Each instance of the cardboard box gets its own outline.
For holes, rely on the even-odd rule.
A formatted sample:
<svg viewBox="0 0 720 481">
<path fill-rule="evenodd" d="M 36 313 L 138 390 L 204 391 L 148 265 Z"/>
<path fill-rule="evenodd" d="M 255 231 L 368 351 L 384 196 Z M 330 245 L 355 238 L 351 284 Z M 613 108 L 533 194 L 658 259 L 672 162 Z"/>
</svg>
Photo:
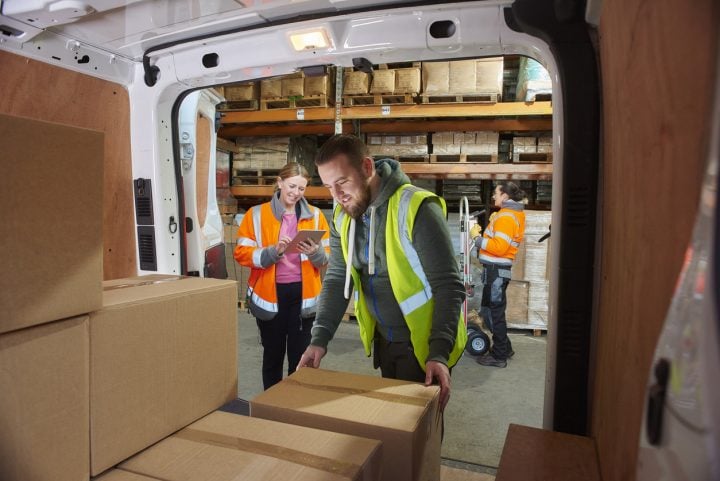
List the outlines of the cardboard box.
<svg viewBox="0 0 720 481">
<path fill-rule="evenodd" d="M 439 388 L 415 383 L 319 369 L 303 368 L 253 399 L 250 404 L 251 416 L 380 440 L 383 442 L 382 468 L 378 479 L 385 481 L 435 481 L 439 479 L 440 467 L 440 421 L 437 417 Z"/>
<path fill-rule="evenodd" d="M 462 60 L 458 61 L 453 61 L 449 62 L 449 90 L 451 93 L 464 94 L 474 93 L 476 90 L 476 64 L 475 60 Z"/>
<path fill-rule="evenodd" d="M 449 90 L 449 62 L 422 62 L 422 74 L 423 94 L 448 94 Z"/>
<path fill-rule="evenodd" d="M 328 75 L 322 75 L 324 76 L 305 77 L 304 82 L 304 95 L 309 96 L 325 95 L 325 96 L 329 95 L 328 89 L 328 85 L 331 84 L 328 80 Z"/>
<path fill-rule="evenodd" d="M 503 71 L 504 65 L 502 57 L 493 57 L 491 58 L 479 59 L 475 61 L 476 65 L 476 92 L 501 94 L 503 89 Z"/>
<path fill-rule="evenodd" d="M 146 476 L 125 471 L 117 469 L 114 469 L 98 477 L 92 479 L 92 481 L 162 481 L 157 478 Z"/>
<path fill-rule="evenodd" d="M 284 97 L 300 97 L 304 96 L 304 83 L 305 79 L 301 76 L 296 76 L 294 77 L 286 77 L 282 79 L 281 84 L 281 95 Z"/>
<path fill-rule="evenodd" d="M 88 363 L 89 355 L 88 330 L 88 316 L 82 316 L 0 335 L 0 478 L 4 481 L 51 480 L 56 481 L 77 481 L 89 479 L 89 397 Z"/>
<path fill-rule="evenodd" d="M 5 273 L 0 279 L 0 333 L 84 314 L 101 306 L 103 267 L 103 191 L 104 137 L 102 133 L 73 127 L 0 114 L 0 150 L 3 156 L 0 171 L 0 263 Z"/>
<path fill-rule="evenodd" d="M 237 313 L 236 286 L 235 281 L 160 275 L 153 275 L 104 282 L 103 309 L 90 314 L 91 375 L 91 472 L 95 475 L 125 459 L 237 397 Z"/>
<path fill-rule="evenodd" d="M 256 100 L 258 97 L 258 84 L 255 82 L 249 82 L 247 83 L 234 84 L 225 87 L 224 92 L 225 99 L 228 101 L 235 101 Z"/>
<path fill-rule="evenodd" d="M 407 68 L 395 69 L 395 93 L 419 93 L 421 88 L 421 75 L 419 67 Z"/>
<path fill-rule="evenodd" d="M 507 301 L 506 320 L 511 323 L 527 323 L 528 317 L 528 303 L 530 283 L 526 281 L 517 281 L 511 280 L 508 285 L 506 293 Z"/>
<path fill-rule="evenodd" d="M 344 80 L 343 95 L 360 95 L 367 94 L 369 89 L 369 77 L 367 73 L 358 71 L 353 71 L 349 72 L 346 72 L 344 76 Z"/>
<path fill-rule="evenodd" d="M 373 72 L 373 80 L 370 92 L 374 94 L 392 94 L 395 89 L 395 70 L 390 69 L 388 70 L 377 70 Z"/>
<path fill-rule="evenodd" d="M 276 98 L 282 97 L 282 79 L 278 78 L 271 79 L 266 79 L 261 81 L 261 85 L 260 90 L 261 99 Z"/>
<path fill-rule="evenodd" d="M 123 463 L 120 468 L 169 481 L 189 481 L 194 480 L 213 481 L 240 480 L 246 481 L 277 480 L 339 481 L 343 480 L 374 481 L 378 479 L 381 449 L 380 443 L 374 440 L 221 412 L 215 412 Z"/>
</svg>

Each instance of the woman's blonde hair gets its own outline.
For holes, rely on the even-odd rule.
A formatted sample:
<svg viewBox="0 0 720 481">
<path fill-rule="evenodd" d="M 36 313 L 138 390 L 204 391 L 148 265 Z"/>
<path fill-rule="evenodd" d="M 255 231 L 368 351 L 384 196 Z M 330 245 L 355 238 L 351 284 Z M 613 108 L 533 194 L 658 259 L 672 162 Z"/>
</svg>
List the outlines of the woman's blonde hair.
<svg viewBox="0 0 720 481">
<path fill-rule="evenodd" d="M 296 162 L 289 162 L 278 172 L 278 178 L 284 180 L 291 177 L 297 176 L 301 176 L 310 181 L 311 177 L 306 169 L 303 165 Z M 275 185 L 275 190 L 278 190 L 279 187 L 277 181 Z"/>
</svg>

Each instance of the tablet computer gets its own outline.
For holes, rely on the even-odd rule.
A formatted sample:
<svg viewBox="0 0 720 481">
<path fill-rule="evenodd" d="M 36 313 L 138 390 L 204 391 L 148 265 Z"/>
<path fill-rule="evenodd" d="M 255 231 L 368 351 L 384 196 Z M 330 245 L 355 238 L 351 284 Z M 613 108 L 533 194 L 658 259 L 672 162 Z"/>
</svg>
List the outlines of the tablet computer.
<svg viewBox="0 0 720 481">
<path fill-rule="evenodd" d="M 299 230 L 296 235 L 287 246 L 285 252 L 290 253 L 295 253 L 299 252 L 297 248 L 299 243 L 305 242 L 307 239 L 311 239 L 317 244 L 322 245 L 322 238 L 326 232 L 325 230 Z"/>
</svg>

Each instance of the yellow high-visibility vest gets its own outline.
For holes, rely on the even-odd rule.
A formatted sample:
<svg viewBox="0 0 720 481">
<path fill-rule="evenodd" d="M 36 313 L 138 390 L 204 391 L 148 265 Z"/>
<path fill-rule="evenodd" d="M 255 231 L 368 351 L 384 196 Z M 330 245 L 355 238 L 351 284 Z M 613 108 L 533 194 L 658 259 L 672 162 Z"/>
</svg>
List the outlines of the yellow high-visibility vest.
<svg viewBox="0 0 720 481">
<path fill-rule="evenodd" d="M 430 192 L 418 188 L 410 184 L 404 184 L 389 199 L 385 235 L 385 250 L 387 258 L 388 273 L 392 290 L 409 328 L 415 356 L 423 370 L 429 353 L 429 340 L 432 324 L 434 301 L 430 285 L 423 270 L 418 254 L 412 244 L 412 233 L 417 211 L 424 200 L 428 199 L 438 203 L 445 214 L 446 208 L 443 199 Z M 368 309 L 357 270 L 352 265 L 351 270 L 355 292 L 355 314 L 358 320 L 360 335 L 367 355 L 369 356 L 375 332 L 375 323 Z M 334 223 L 340 235 L 344 261 L 352 263 L 348 256 L 350 217 L 337 205 L 334 214 Z M 455 344 L 448 361 L 448 367 L 454 366 L 461 356 L 467 342 L 467 335 L 461 311 L 458 321 L 458 326 Z"/>
</svg>

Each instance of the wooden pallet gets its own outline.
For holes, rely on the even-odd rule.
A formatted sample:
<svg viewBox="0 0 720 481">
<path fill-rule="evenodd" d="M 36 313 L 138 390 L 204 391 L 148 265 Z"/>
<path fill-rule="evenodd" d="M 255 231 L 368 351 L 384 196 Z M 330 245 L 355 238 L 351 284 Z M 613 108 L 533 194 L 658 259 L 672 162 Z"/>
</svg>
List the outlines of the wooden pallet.
<svg viewBox="0 0 720 481">
<path fill-rule="evenodd" d="M 218 110 L 223 111 L 251 111 L 258 110 L 258 100 L 254 99 L 249 100 L 231 101 L 224 102 L 218 105 Z"/>
<path fill-rule="evenodd" d="M 533 337 L 537 337 L 542 336 L 542 334 L 547 332 L 547 326 L 541 326 L 524 324 L 520 324 L 509 322 L 508 321 L 507 326 L 508 329 L 521 330 L 532 331 Z"/>
<path fill-rule="evenodd" d="M 294 98 L 276 98 L 260 99 L 260 110 L 263 111 L 270 110 L 291 109 L 306 108 L 321 107 L 325 108 L 333 105 L 332 100 L 326 95 L 318 95 L 314 96 L 309 96 Z"/>
<path fill-rule="evenodd" d="M 525 101 L 525 103 L 530 104 L 535 102 L 546 101 L 552 101 L 552 94 L 536 94 L 529 100 Z"/>
<path fill-rule="evenodd" d="M 451 94 L 444 95 L 434 94 L 433 95 L 423 94 L 420 96 L 422 104 L 443 104 L 466 103 L 489 104 L 497 103 L 500 99 L 500 94 L 494 93 L 490 93 L 486 94 L 451 95 Z"/>
<path fill-rule="evenodd" d="M 343 95 L 343 105 L 346 107 L 361 106 L 386 105 L 395 105 L 416 104 L 415 100 L 418 94 L 408 93 L 404 93 L 400 94 L 378 94 L 356 95 Z"/>
<path fill-rule="evenodd" d="M 430 163 L 436 163 L 481 162 L 488 163 L 498 163 L 498 158 L 497 154 L 430 154 Z"/>
<path fill-rule="evenodd" d="M 526 163 L 552 163 L 552 152 L 546 153 L 517 153 L 513 155 L 513 162 Z"/>
<path fill-rule="evenodd" d="M 429 162 L 429 154 L 403 155 L 373 154 L 373 158 L 377 160 L 384 159 L 391 159 L 396 160 L 400 162 L 404 162 L 423 163 Z"/>
</svg>

